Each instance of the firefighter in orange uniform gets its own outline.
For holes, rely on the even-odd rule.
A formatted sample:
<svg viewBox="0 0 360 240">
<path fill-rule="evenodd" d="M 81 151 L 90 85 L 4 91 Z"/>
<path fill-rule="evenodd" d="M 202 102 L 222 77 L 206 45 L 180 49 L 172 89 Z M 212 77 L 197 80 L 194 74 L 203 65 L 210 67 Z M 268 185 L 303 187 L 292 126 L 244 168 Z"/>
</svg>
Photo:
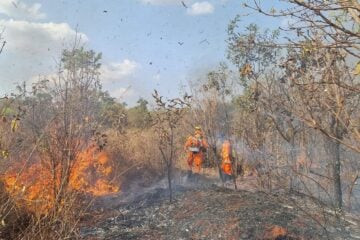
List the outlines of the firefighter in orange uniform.
<svg viewBox="0 0 360 240">
<path fill-rule="evenodd" d="M 199 174 L 201 170 L 202 164 L 204 159 L 204 155 L 208 147 L 208 144 L 206 140 L 200 127 L 195 127 L 195 131 L 193 136 L 189 136 L 185 144 L 185 150 L 189 152 L 188 153 L 187 162 L 190 169 L 189 171 L 190 175 L 192 172 L 196 174 Z"/>
<path fill-rule="evenodd" d="M 230 142 L 231 141 L 225 140 L 222 146 L 221 156 L 222 158 L 221 168 L 223 173 L 223 181 L 225 182 L 232 179 L 232 163 L 233 159 L 232 152 L 232 147 Z"/>
</svg>

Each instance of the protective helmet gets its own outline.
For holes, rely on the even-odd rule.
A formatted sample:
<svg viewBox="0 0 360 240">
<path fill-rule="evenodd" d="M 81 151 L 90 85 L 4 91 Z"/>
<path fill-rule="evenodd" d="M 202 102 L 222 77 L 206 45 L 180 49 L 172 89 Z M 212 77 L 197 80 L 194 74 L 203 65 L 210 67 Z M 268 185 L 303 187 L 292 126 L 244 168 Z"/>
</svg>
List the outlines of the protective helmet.
<svg viewBox="0 0 360 240">
<path fill-rule="evenodd" d="M 198 134 L 198 136 L 202 136 L 202 132 L 201 127 L 197 126 L 196 125 L 194 133 L 196 137 Z"/>
</svg>

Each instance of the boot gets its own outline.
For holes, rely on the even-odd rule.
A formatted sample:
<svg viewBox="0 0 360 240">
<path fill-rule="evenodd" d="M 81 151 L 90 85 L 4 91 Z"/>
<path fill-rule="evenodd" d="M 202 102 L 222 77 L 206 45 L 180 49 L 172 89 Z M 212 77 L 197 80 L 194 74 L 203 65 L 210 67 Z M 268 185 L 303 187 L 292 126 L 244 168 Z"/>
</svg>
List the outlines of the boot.
<svg viewBox="0 0 360 240">
<path fill-rule="evenodd" d="M 188 181 L 192 181 L 193 177 L 193 174 L 191 170 L 188 170 L 187 173 L 187 179 Z"/>
<path fill-rule="evenodd" d="M 198 183 L 200 178 L 200 175 L 198 173 L 194 173 L 196 174 L 193 174 L 193 181 L 194 183 Z"/>
</svg>

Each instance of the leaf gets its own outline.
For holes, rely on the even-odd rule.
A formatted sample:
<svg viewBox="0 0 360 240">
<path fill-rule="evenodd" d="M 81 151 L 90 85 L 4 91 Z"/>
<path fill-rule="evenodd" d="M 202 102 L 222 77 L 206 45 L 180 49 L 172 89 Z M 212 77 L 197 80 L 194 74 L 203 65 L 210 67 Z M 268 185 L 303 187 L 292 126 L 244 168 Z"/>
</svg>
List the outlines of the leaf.
<svg viewBox="0 0 360 240">
<path fill-rule="evenodd" d="M 5 159 L 7 159 L 9 155 L 9 154 L 8 150 L 2 150 L 1 153 L 1 157 Z"/>
<path fill-rule="evenodd" d="M 360 75 L 360 62 L 358 62 L 354 69 L 353 73 L 355 74 L 353 75 Z"/>
<path fill-rule="evenodd" d="M 252 71 L 252 66 L 250 64 L 246 64 L 241 68 L 240 72 L 241 76 L 245 76 L 249 75 Z"/>
<path fill-rule="evenodd" d="M 8 107 L 5 107 L 2 112 L 2 115 L 10 115 L 15 113 L 16 112 L 12 109 Z"/>
<path fill-rule="evenodd" d="M 19 126 L 18 121 L 17 119 L 13 119 L 11 122 L 11 131 L 14 132 L 17 130 L 18 126 Z"/>
<path fill-rule="evenodd" d="M 273 6 L 270 11 L 270 14 L 275 15 L 276 14 L 276 10 Z"/>
</svg>

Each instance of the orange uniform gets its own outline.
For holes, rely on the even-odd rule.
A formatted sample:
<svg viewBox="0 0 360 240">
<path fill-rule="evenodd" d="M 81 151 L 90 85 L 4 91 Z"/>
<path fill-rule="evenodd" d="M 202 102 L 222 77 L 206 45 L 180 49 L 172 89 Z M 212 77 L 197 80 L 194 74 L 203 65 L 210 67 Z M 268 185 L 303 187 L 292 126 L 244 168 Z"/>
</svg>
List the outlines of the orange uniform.
<svg viewBox="0 0 360 240">
<path fill-rule="evenodd" d="M 194 136 L 189 136 L 185 144 L 185 148 L 188 152 L 187 162 L 190 169 L 194 171 L 194 173 L 200 173 L 200 172 L 204 157 L 204 153 L 208 147 L 208 144 L 201 131 L 201 130 L 197 129 L 195 132 Z"/>
<path fill-rule="evenodd" d="M 221 166 L 223 173 L 228 175 L 232 175 L 232 150 L 230 142 L 227 140 L 225 140 L 222 146 L 221 156 L 222 158 L 222 162 Z"/>
</svg>

